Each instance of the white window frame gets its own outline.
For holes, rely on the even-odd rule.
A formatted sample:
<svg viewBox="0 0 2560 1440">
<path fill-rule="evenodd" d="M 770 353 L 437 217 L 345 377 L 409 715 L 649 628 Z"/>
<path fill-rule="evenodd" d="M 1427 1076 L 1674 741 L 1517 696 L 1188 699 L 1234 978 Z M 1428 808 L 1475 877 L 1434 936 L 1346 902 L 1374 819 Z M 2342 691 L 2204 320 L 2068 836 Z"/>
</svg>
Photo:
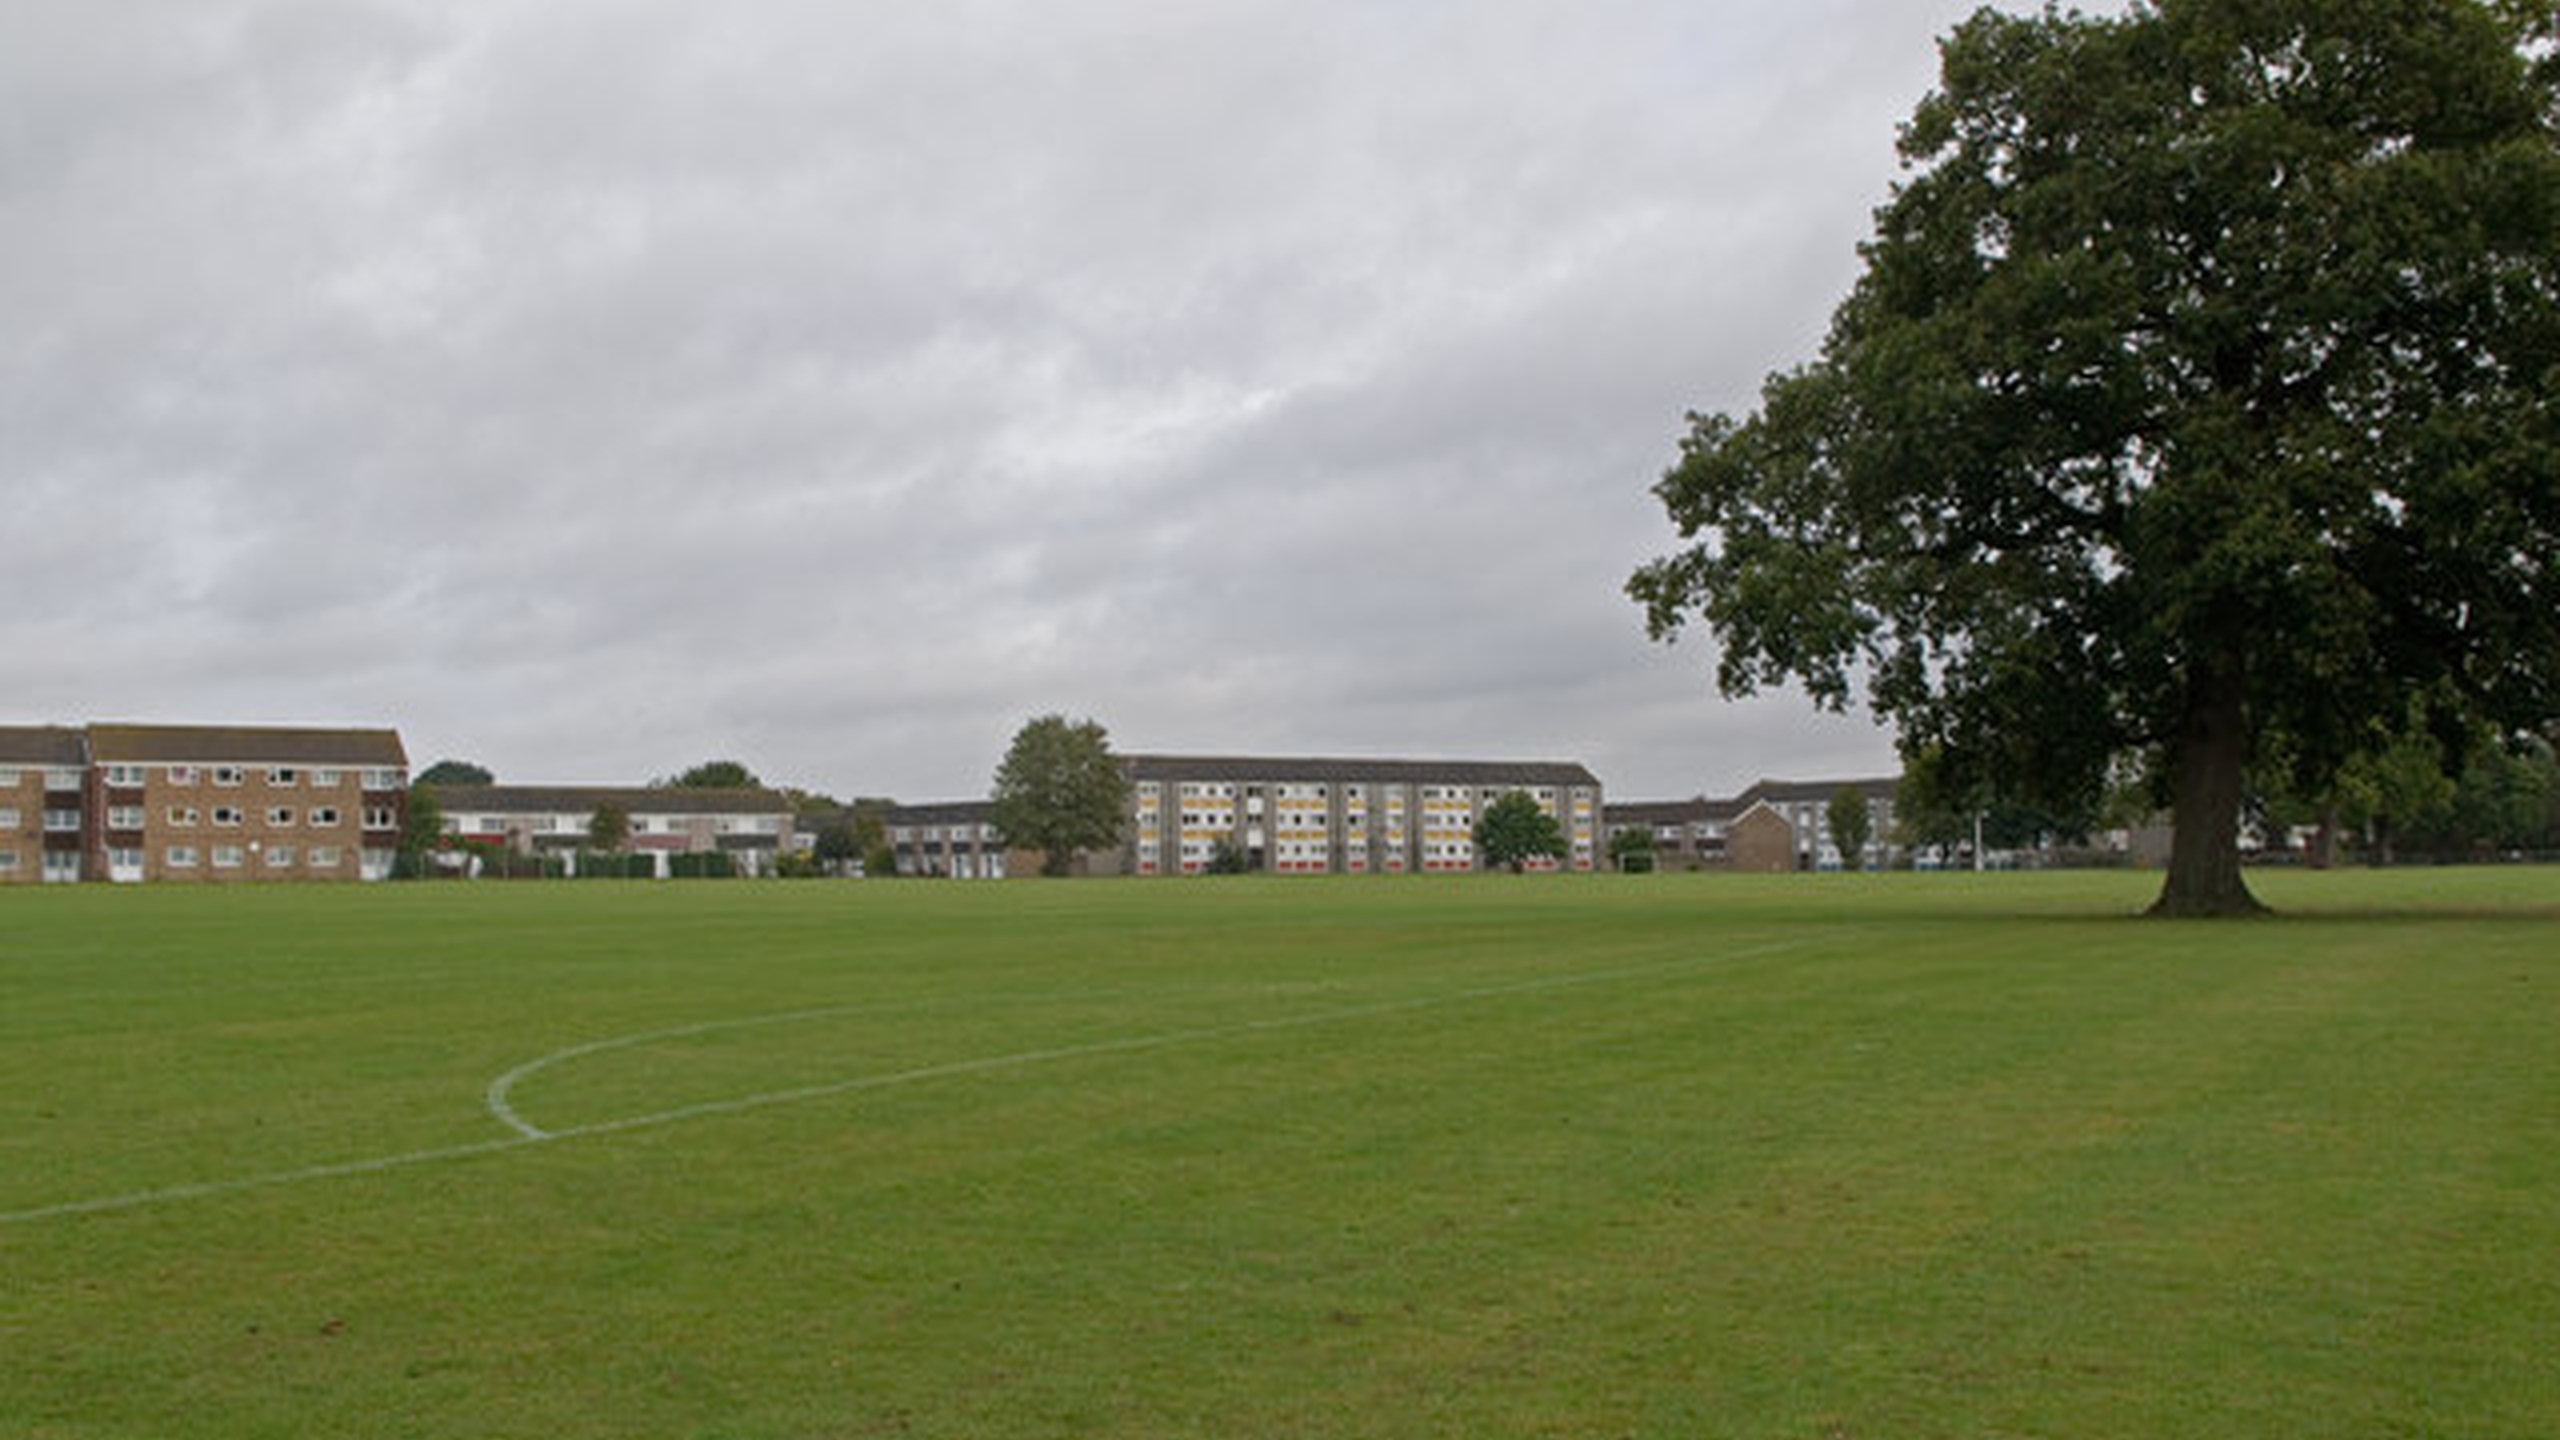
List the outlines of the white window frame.
<svg viewBox="0 0 2560 1440">
<path fill-rule="evenodd" d="M 210 769 L 210 780 L 213 785 L 226 788 L 235 788 L 245 783 L 246 775 L 245 769 L 239 766 L 217 765 Z"/>
<path fill-rule="evenodd" d="M 174 869 L 192 869 L 198 866 L 198 850 L 192 845 L 169 846 L 164 853 L 164 867 Z"/>
</svg>

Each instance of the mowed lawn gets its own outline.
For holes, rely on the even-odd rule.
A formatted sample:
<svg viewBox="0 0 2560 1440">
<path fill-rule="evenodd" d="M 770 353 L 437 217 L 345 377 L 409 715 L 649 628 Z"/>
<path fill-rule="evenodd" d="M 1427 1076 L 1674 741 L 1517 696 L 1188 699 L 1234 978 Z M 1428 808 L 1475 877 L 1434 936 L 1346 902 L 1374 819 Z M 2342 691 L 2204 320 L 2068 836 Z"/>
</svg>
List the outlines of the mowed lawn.
<svg viewBox="0 0 2560 1440">
<path fill-rule="evenodd" d="M 1706 1436 L 1867 1437 L 2560 1435 L 2560 871 L 2480 870 L 2258 876 L 2280 920 L 2176 925 L 2132 919 L 2157 883 L 2149 876 L 1659 877 L 856 885 L 745 883 L 15 890 L 0 896 L 0 1433 L 11 1437 Z"/>
</svg>

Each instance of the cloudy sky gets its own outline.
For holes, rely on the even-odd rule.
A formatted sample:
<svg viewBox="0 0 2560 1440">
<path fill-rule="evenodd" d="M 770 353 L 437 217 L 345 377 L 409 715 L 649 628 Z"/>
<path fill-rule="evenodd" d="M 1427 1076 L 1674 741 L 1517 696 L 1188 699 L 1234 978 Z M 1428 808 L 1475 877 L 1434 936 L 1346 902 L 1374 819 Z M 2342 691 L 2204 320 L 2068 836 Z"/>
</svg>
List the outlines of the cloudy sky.
<svg viewBox="0 0 2560 1440">
<path fill-rule="evenodd" d="M 1761 775 L 1824 777 L 1890 768 L 1889 736 L 1791 697 L 1718 699 L 1705 636 L 1653 646 L 1621 583 L 1674 538 L 1648 488 L 1673 455 L 1685 410 L 1746 407 L 1763 375 L 1811 353 L 1894 173 L 1893 130 L 1934 79 L 1934 42 L 1975 0 L 1292 0 L 954 0 L 895 6 L 824 0 L 0 0 L 0 428 L 2 724 L 123 720 L 396 724 L 416 762 L 461 755 L 516 781 L 639 782 L 720 755 L 779 783 L 918 800 L 978 795 L 1015 727 L 1045 711 L 1100 719 L 1120 749 L 1584 760 L 1623 798 L 1730 791 Z"/>
</svg>

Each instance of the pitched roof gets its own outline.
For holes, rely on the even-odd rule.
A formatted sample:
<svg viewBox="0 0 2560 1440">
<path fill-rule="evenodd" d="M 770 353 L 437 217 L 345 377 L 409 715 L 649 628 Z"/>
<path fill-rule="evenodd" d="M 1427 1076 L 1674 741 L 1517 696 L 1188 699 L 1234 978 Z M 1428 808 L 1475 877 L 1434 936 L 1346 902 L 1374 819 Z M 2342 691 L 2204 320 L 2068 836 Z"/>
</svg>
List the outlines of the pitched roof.
<svg viewBox="0 0 2560 1440">
<path fill-rule="evenodd" d="M 406 767 L 406 754 L 395 729 L 93 724 L 87 730 L 91 759 L 97 763 L 243 763 Z"/>
<path fill-rule="evenodd" d="M 72 727 L 42 726 L 38 727 L 0 727 L 0 763 L 53 766 L 76 766 L 86 764 L 86 748 L 81 730 Z"/>
<path fill-rule="evenodd" d="M 605 803 L 617 804 L 631 815 L 790 814 L 790 798 L 776 790 L 667 787 L 541 786 L 464 786 L 432 785 L 425 787 L 446 814 L 538 814 L 591 813 Z"/>
<path fill-rule="evenodd" d="M 1484 786 L 1523 784 L 1598 787 L 1601 783 L 1584 765 L 1568 762 L 1369 759 L 1355 758 L 1202 756 L 1143 754 L 1122 757 L 1134 779 L 1161 781 L 1211 781 L 1249 783 L 1448 783 Z"/>
</svg>

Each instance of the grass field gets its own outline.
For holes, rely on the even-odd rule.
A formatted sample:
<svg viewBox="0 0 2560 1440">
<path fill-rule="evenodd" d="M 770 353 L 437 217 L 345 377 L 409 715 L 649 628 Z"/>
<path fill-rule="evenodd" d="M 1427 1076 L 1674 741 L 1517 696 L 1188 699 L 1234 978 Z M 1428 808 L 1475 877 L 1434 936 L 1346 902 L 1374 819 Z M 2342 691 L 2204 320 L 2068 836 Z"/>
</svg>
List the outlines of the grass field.
<svg viewBox="0 0 2560 1440">
<path fill-rule="evenodd" d="M 2560 871 L 2260 876 L 2281 920 L 2203 925 L 2134 921 L 2156 879 L 2119 875 L 829 885 L 745 884 L 26 890 L 0 895 L 0 1433 L 13 1437 L 1704 1436 L 2532 1436 L 2560 1434 Z"/>
</svg>

